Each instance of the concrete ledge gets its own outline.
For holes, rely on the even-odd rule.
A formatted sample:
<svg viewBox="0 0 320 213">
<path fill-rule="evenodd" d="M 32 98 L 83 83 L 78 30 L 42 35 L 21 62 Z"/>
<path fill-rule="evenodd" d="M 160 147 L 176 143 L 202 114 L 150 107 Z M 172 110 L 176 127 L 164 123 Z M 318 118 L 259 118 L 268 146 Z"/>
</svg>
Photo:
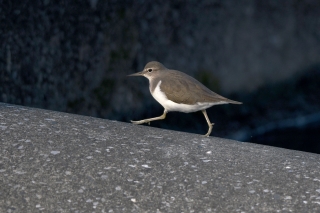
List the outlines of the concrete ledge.
<svg viewBox="0 0 320 213">
<path fill-rule="evenodd" d="M 12 105 L 0 104 L 0 151 L 0 212 L 69 212 L 320 212 L 320 155 L 239 142 L 212 137 L 206 138 L 198 135 L 159 129 L 146 126 L 139 126 L 114 121 Z"/>
</svg>

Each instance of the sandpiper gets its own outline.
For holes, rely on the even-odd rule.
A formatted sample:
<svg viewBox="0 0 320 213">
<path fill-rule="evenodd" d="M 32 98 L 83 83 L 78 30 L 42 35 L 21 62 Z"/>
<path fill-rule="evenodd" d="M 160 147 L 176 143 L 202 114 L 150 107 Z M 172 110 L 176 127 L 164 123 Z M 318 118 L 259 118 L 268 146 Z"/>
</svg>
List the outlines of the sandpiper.
<svg viewBox="0 0 320 213">
<path fill-rule="evenodd" d="M 146 64 L 143 71 L 129 75 L 130 76 L 145 76 L 149 81 L 149 89 L 153 97 L 164 107 L 164 111 L 161 116 L 137 121 L 131 121 L 132 123 L 137 124 L 149 123 L 152 121 L 165 119 L 167 113 L 171 111 L 177 111 L 187 113 L 199 111 L 202 111 L 208 124 L 209 128 L 208 132 L 204 136 L 208 137 L 211 133 L 214 123 L 211 123 L 206 113 L 206 109 L 214 105 L 225 104 L 241 104 L 243 103 L 228 99 L 213 92 L 198 81 L 185 73 L 175 70 L 167 69 L 162 63 L 155 61 L 153 61 Z"/>
</svg>

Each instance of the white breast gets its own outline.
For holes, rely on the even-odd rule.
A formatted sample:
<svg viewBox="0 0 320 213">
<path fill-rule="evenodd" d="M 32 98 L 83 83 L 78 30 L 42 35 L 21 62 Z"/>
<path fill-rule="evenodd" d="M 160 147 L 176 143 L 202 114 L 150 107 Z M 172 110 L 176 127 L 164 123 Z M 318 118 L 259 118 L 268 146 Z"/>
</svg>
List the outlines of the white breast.
<svg viewBox="0 0 320 213">
<path fill-rule="evenodd" d="M 183 112 L 187 113 L 194 112 L 206 109 L 214 105 L 225 104 L 227 104 L 227 102 L 222 102 L 224 101 L 218 102 L 213 103 L 211 102 L 199 102 L 194 105 L 182 104 L 176 103 L 172 101 L 168 100 L 168 99 L 164 92 L 162 92 L 160 88 L 161 82 L 160 80 L 157 85 L 152 94 L 153 97 L 168 111 L 176 111 Z"/>
</svg>

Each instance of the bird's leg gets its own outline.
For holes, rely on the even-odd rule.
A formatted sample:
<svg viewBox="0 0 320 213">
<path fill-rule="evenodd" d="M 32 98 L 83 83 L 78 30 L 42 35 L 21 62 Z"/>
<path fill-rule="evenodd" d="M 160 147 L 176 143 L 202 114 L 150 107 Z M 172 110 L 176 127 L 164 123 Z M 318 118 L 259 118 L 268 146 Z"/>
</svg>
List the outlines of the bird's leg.
<svg viewBox="0 0 320 213">
<path fill-rule="evenodd" d="M 210 133 L 211 135 L 212 128 L 214 124 L 215 123 L 211 123 L 207 115 L 206 110 L 202 110 L 202 112 L 204 115 L 209 127 L 209 128 L 208 132 L 203 136 L 209 137 Z"/>
<path fill-rule="evenodd" d="M 149 123 L 149 126 L 151 121 L 152 121 L 165 119 L 167 112 L 165 109 L 163 113 L 161 116 L 147 119 L 142 120 L 138 121 L 132 121 L 132 120 L 130 121 L 134 124 L 138 124 Z"/>
</svg>

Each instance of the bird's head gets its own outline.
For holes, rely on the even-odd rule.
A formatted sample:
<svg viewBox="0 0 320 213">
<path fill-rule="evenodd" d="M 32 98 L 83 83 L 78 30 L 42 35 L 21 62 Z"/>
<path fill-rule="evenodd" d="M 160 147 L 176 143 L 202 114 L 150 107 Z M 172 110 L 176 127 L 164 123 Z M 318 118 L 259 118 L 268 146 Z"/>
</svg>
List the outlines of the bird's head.
<svg viewBox="0 0 320 213">
<path fill-rule="evenodd" d="M 143 76 L 149 79 L 150 79 L 158 75 L 159 71 L 168 69 L 165 66 L 159 62 L 155 61 L 150 61 L 152 62 L 147 63 L 144 68 L 141 72 L 138 72 L 127 76 Z"/>
</svg>

